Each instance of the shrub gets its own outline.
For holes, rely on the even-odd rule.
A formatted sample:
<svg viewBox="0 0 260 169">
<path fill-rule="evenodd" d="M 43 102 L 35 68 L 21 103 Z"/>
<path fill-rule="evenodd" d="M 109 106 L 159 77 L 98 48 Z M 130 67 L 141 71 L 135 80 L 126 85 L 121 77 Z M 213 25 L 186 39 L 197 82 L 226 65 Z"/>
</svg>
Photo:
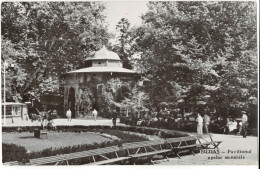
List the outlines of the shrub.
<svg viewBox="0 0 260 169">
<path fill-rule="evenodd" d="M 149 135 L 157 135 L 163 138 L 174 138 L 178 137 L 187 136 L 187 134 L 180 133 L 175 131 L 165 131 L 162 129 L 143 127 L 133 126 L 118 126 L 118 129 L 126 131 L 137 132 Z M 160 132 L 160 136 L 159 134 Z"/>
<path fill-rule="evenodd" d="M 20 146 L 18 146 L 14 144 L 8 144 L 2 143 L 2 161 L 3 163 L 13 161 L 17 161 L 23 163 L 28 163 L 29 161 L 29 156 L 25 153 L 27 152 L 25 148 L 26 147 Z"/>
<path fill-rule="evenodd" d="M 47 118 L 48 121 L 50 121 L 57 118 L 58 117 L 57 113 L 51 113 Z"/>
<path fill-rule="evenodd" d="M 125 123 L 123 124 L 131 125 L 132 123 L 131 117 L 120 117 L 120 123 Z"/>
<path fill-rule="evenodd" d="M 196 127 L 193 127 L 197 125 L 196 122 L 187 121 L 173 122 L 158 121 L 160 120 L 157 121 L 148 123 L 147 121 L 142 123 L 141 122 L 141 126 L 145 126 L 157 128 L 167 129 L 174 130 L 178 130 L 192 132 L 196 132 Z M 129 117 L 120 117 L 120 122 L 125 124 L 130 125 L 136 126 L 136 122 L 133 123 L 131 118 Z"/>
<path fill-rule="evenodd" d="M 37 115 L 36 114 L 32 114 L 31 116 L 31 120 L 34 121 L 38 120 L 37 119 Z"/>
</svg>

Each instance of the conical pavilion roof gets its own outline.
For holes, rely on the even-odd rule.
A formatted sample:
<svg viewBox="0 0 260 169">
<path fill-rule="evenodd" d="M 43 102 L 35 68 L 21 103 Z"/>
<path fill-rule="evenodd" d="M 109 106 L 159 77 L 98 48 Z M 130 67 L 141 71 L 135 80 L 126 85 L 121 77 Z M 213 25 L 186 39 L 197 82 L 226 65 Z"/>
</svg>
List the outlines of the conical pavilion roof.
<svg viewBox="0 0 260 169">
<path fill-rule="evenodd" d="M 92 60 L 119 60 L 119 61 L 121 60 L 118 55 L 117 53 L 107 50 L 105 46 L 104 46 L 99 50 L 97 51 L 92 53 L 92 57 L 85 59 L 85 61 Z"/>
</svg>

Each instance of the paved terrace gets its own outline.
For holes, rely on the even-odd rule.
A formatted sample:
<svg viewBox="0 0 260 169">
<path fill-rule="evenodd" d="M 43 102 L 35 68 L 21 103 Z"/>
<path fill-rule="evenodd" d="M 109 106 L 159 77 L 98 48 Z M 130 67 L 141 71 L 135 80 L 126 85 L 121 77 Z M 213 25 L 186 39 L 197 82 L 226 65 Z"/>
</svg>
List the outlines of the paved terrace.
<svg viewBox="0 0 260 169">
<path fill-rule="evenodd" d="M 208 153 L 201 153 L 194 155 L 196 156 L 190 155 L 184 155 L 181 159 L 177 158 L 170 158 L 169 161 L 162 160 L 156 165 L 205 165 L 203 164 L 210 165 L 236 165 L 240 164 L 245 165 L 258 165 L 258 137 L 250 136 L 246 138 L 242 138 L 242 136 L 229 135 L 217 134 L 213 134 L 213 139 L 219 141 L 223 141 L 219 146 L 219 154 L 215 154 L 214 152 Z M 71 122 L 66 119 L 55 119 L 53 124 L 57 126 L 62 125 L 70 125 L 68 126 L 77 125 L 94 126 L 99 125 L 103 125 L 112 126 L 112 120 L 108 119 L 101 119 L 97 120 L 89 119 L 86 120 L 74 119 Z M 24 122 L 7 124 L 7 126 L 40 126 L 40 123 L 28 121 Z M 238 159 L 225 159 L 226 157 L 230 157 L 232 156 Z M 192 135 L 197 133 L 183 132 Z M 125 125 L 118 122 L 117 125 Z"/>
<path fill-rule="evenodd" d="M 213 134 L 213 140 L 222 141 L 223 141 L 219 146 L 219 154 L 213 153 L 215 152 L 207 153 L 201 153 L 194 155 L 186 155 L 181 158 L 182 159 L 174 158 L 170 158 L 169 161 L 163 161 L 157 164 L 162 165 L 239 165 L 257 165 L 258 163 L 258 139 L 257 137 L 249 136 L 246 138 L 241 137 L 243 136 L 228 135 L 218 134 Z M 227 157 L 231 158 L 231 156 L 238 158 L 236 159 L 225 159 L 225 157 Z"/>
</svg>

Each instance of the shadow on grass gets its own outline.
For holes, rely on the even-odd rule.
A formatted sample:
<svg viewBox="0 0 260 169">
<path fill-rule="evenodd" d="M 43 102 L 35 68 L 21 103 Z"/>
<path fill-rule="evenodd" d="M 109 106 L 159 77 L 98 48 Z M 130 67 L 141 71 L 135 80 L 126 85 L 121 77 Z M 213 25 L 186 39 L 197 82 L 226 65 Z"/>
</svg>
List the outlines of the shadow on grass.
<svg viewBox="0 0 260 169">
<path fill-rule="evenodd" d="M 34 138 L 37 139 L 33 136 L 24 136 L 22 137 L 18 137 L 21 139 L 30 139 Z"/>
</svg>

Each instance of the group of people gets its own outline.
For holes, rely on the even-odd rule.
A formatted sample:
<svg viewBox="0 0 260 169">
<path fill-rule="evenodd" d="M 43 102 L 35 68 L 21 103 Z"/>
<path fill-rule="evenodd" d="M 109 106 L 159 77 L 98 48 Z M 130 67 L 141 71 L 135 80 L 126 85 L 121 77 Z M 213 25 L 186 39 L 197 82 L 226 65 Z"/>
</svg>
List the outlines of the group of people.
<svg viewBox="0 0 260 169">
<path fill-rule="evenodd" d="M 72 113 L 70 109 L 68 109 L 66 113 L 67 119 L 69 121 L 73 120 L 72 119 Z M 95 109 L 93 109 L 92 114 L 94 120 L 96 121 L 97 117 L 97 110 Z"/>
<path fill-rule="evenodd" d="M 211 123 L 211 119 L 208 113 L 205 113 L 203 117 L 202 116 L 199 112 L 197 115 L 196 123 L 197 121 L 197 132 L 198 134 L 209 133 L 209 126 Z M 144 118 L 144 120 L 140 122 L 139 126 L 140 125 L 143 123 L 147 123 L 146 125 L 150 126 L 150 123 L 154 123 L 158 124 L 159 120 L 161 122 L 159 123 L 166 124 L 171 123 L 172 126 L 175 121 L 175 119 L 170 116 L 164 117 L 159 116 L 159 113 L 157 116 L 149 117 Z M 241 134 L 245 137 L 247 136 L 248 120 L 248 118 L 245 111 L 242 111 L 243 114 L 241 122 L 242 123 L 241 130 Z M 112 115 L 112 122 L 114 127 L 116 127 L 116 123 L 117 117 L 118 116 L 116 111 L 114 111 Z M 236 123 L 233 119 L 232 123 L 230 122 L 228 122 L 229 127 L 229 131 L 233 130 L 236 128 L 237 122 Z M 97 119 L 97 115 L 98 113 L 96 109 L 93 109 L 92 114 L 94 120 L 96 120 Z M 66 114 L 68 121 L 71 121 L 71 111 L 69 108 Z M 138 119 L 133 118 L 136 116 L 132 116 L 132 121 L 137 123 L 132 124 L 134 125 L 138 125 Z"/>
<path fill-rule="evenodd" d="M 210 122 L 210 117 L 209 115 L 205 113 L 203 119 L 200 113 L 198 113 L 198 116 L 196 120 L 197 122 L 197 133 L 199 134 L 203 134 L 203 126 L 204 128 L 205 133 L 208 133 L 209 131 L 209 127 L 208 129 Z"/>
<path fill-rule="evenodd" d="M 112 121 L 114 128 L 116 126 L 117 114 L 115 110 L 113 113 Z M 66 114 L 68 121 L 71 121 L 72 119 L 72 113 L 70 109 L 69 108 L 67 112 L 66 113 Z M 98 113 L 96 109 L 94 108 L 92 112 L 92 113 L 93 118 L 96 122 L 97 118 Z"/>
<path fill-rule="evenodd" d="M 233 131 L 237 129 L 237 126 L 241 126 L 239 129 L 238 133 L 242 135 L 243 135 L 244 139 L 247 135 L 248 125 L 248 117 L 246 112 L 244 111 L 242 111 L 242 115 L 241 122 L 239 123 L 237 123 L 237 121 L 233 119 L 229 120 L 228 118 L 226 126 L 229 132 Z M 209 115 L 206 112 L 203 117 L 202 117 L 200 113 L 198 113 L 196 121 L 197 121 L 197 133 L 199 134 L 203 134 L 203 130 L 204 128 L 204 132 L 207 133 L 209 132 L 209 126 L 211 122 L 210 119 Z"/>
</svg>

